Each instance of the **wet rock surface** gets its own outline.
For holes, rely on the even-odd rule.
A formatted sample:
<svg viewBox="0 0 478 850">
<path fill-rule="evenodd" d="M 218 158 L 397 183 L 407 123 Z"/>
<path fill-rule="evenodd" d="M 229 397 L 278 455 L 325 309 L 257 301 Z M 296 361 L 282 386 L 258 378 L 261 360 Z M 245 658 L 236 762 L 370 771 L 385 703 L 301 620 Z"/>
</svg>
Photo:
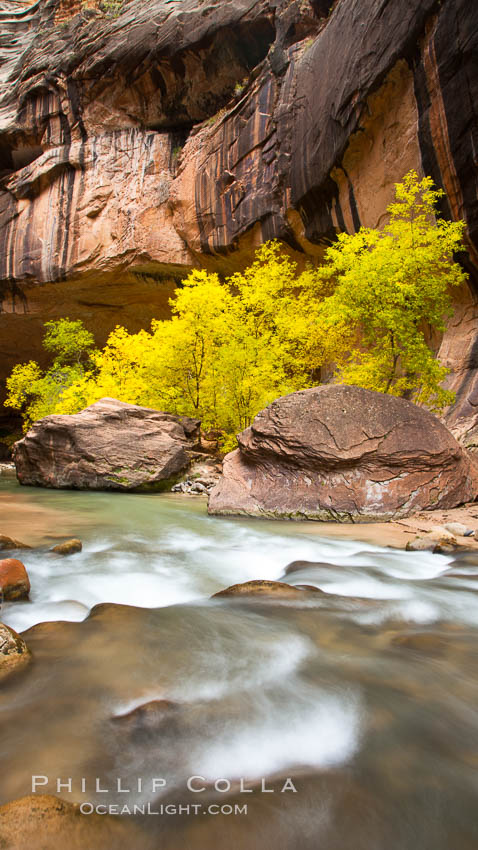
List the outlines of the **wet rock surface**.
<svg viewBox="0 0 478 850">
<path fill-rule="evenodd" d="M 30 590 L 30 582 L 27 572 L 23 563 L 17 559 L 11 558 L 0 560 L 0 596 L 5 601 L 11 601 L 28 598 Z"/>
<path fill-rule="evenodd" d="M 0 551 L 5 551 L 19 549 L 28 549 L 32 547 L 6 535 L 0 534 Z"/>
<path fill-rule="evenodd" d="M 325 596 L 312 608 L 300 604 L 275 605 L 273 596 L 260 607 L 252 603 L 188 605 L 155 611 L 103 604 L 83 623 L 41 624 L 27 633 L 37 661 L 27 676 L 12 680 L 10 693 L 0 692 L 0 703 L 5 720 L 22 723 L 23 735 L 5 743 L 5 769 L 0 782 L 1 801 L 22 797 L 0 808 L 0 836 L 14 848 L 37 848 L 37 836 L 46 837 L 48 850 L 69 846 L 115 850 L 124 846 L 121 828 L 127 829 L 128 849 L 195 847 L 199 850 L 233 845 L 239 850 L 260 850 L 267 842 L 286 850 L 315 849 L 319 833 L 328 849 L 341 850 L 375 847 L 408 850 L 412 834 L 426 850 L 448 850 L 450 845 L 473 850 L 475 817 L 476 723 L 475 701 L 476 627 L 441 620 L 427 626 L 388 618 L 379 625 L 373 618 L 388 601 L 343 599 L 343 606 Z M 144 777 L 142 804 L 158 812 L 161 804 L 189 803 L 250 805 L 247 817 L 187 816 L 115 818 L 76 815 L 85 796 L 96 804 L 133 805 L 136 773 Z M 44 794 L 25 797 L 37 759 L 42 759 L 49 782 Z M 63 788 L 61 800 L 52 796 L 66 759 L 77 765 L 72 794 Z M 218 771 L 232 780 L 228 793 L 218 793 L 213 786 Z M 31 690 L 30 676 L 40 685 L 46 674 L 49 688 L 37 688 L 34 705 L 24 698 Z M 200 795 L 187 791 L 186 778 L 201 773 L 195 784 L 204 788 Z M 298 793 L 280 793 L 287 775 L 292 776 Z M 164 776 L 168 785 L 152 790 L 149 776 Z M 118 774 L 131 791 L 126 795 L 115 788 Z M 109 794 L 94 794 L 96 776 Z M 246 793 L 240 793 L 238 774 L 244 770 Z M 78 777 L 85 777 L 88 793 L 82 796 Z M 263 771 L 269 793 L 261 793 Z M 429 814 L 438 820 L 431 833 Z"/>
<path fill-rule="evenodd" d="M 263 580 L 254 580 L 234 585 L 229 587 L 214 594 L 212 598 L 223 598 L 247 596 L 255 597 L 262 596 L 289 599 L 296 599 L 303 596 L 303 589 L 292 586 L 283 582 Z"/>
<path fill-rule="evenodd" d="M 81 813 L 79 804 L 74 804 L 49 794 L 37 793 L 0 806 L 0 836 L 4 850 L 60 850 L 66 845 L 73 850 L 83 850 L 103 847 L 107 850 L 114 847 L 120 850 L 130 850 L 139 839 L 138 830 L 123 820 L 106 815 L 94 814 L 86 816 Z M 141 846 L 148 846 L 143 838 Z"/>
<path fill-rule="evenodd" d="M 190 463 L 188 451 L 194 448 L 199 435 L 199 421 L 125 403 L 110 399 L 103 399 L 73 416 L 51 415 L 35 423 L 23 439 L 14 445 L 14 459 L 18 479 L 21 484 L 58 488 L 109 490 L 167 489 Z"/>
<path fill-rule="evenodd" d="M 473 461 L 435 416 L 405 400 L 351 386 L 329 385 L 294 393 L 277 400 L 256 416 L 251 426 L 238 436 L 239 448 L 224 459 L 222 479 L 210 494 L 209 509 L 210 514 L 240 514 L 278 518 L 353 521 L 375 521 L 404 517 L 416 511 L 450 508 L 474 498 L 478 492 L 478 472 Z M 444 536 L 453 536 L 444 529 Z"/>
<path fill-rule="evenodd" d="M 31 659 L 31 654 L 29 649 L 23 638 L 12 629 L 4 624 L 0 622 L 0 679 L 22 668 L 28 664 Z"/>
<path fill-rule="evenodd" d="M 52 547 L 50 551 L 53 553 L 64 556 L 75 554 L 82 551 L 82 543 L 79 539 L 73 538 L 62 543 L 56 545 Z"/>
</svg>

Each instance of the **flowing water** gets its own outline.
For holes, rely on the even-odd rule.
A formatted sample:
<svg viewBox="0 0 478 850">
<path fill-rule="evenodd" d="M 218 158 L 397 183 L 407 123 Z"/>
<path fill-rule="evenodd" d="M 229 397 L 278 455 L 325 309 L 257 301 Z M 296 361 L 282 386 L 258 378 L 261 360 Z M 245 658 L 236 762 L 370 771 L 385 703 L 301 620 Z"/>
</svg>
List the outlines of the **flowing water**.
<svg viewBox="0 0 478 850">
<path fill-rule="evenodd" d="M 3 605 L 1 620 L 22 631 L 35 656 L 31 666 L 5 683 L 0 693 L 1 753 L 0 803 L 31 793 L 31 775 L 41 776 L 38 792 L 58 794 L 68 801 L 129 808 L 121 822 L 134 829 L 131 848 L 267 850 L 476 850 L 478 843 L 478 652 L 478 560 L 400 551 L 310 534 L 310 525 L 210 518 L 202 499 L 168 496 L 62 492 L 20 488 L 13 480 L 0 479 L 0 506 L 11 502 L 25 518 L 24 539 L 35 533 L 44 546 L 20 553 L 32 582 L 31 601 Z M 230 584 L 257 578 L 311 585 L 326 591 L 292 601 L 209 597 Z M 66 559 L 48 553 L 47 543 L 75 535 L 83 540 L 83 551 Z M 41 533 L 28 523 L 34 509 L 47 525 Z M 314 562 L 296 566 L 286 574 L 287 565 L 298 560 Z M 208 806 L 227 807 L 218 814 Z"/>
</svg>

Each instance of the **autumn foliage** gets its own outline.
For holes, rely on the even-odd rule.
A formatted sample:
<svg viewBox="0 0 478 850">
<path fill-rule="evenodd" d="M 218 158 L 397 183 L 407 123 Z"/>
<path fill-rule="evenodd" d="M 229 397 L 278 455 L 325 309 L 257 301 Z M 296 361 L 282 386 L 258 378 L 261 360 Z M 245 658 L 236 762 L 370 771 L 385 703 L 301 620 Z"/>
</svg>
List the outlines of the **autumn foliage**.
<svg viewBox="0 0 478 850">
<path fill-rule="evenodd" d="M 259 410 L 280 395 L 318 383 L 321 368 L 333 369 L 333 380 L 410 398 L 437 410 L 453 401 L 453 396 L 441 387 L 446 372 L 426 343 L 431 331 L 442 331 L 451 309 L 450 288 L 464 282 L 466 275 L 453 258 L 462 249 L 464 222 L 448 222 L 438 217 L 437 205 L 440 195 L 429 178 L 420 179 L 411 171 L 397 187 L 395 200 L 388 209 L 390 222 L 380 231 L 364 227 L 356 234 L 341 233 L 326 251 L 322 265 L 301 271 L 277 242 L 269 242 L 260 248 L 251 267 L 222 281 L 217 274 L 195 269 L 177 289 L 171 303 L 172 319 L 152 321 L 151 329 L 132 334 L 117 326 L 101 351 L 94 348 L 93 338 L 80 322 L 64 319 L 46 324 L 45 347 L 55 356 L 51 368 L 44 373 L 34 361 L 16 366 L 7 382 L 9 406 L 22 410 L 26 426 L 49 413 L 74 413 L 104 396 L 201 418 L 204 428 L 217 428 L 224 433 L 226 446 L 232 444 L 234 433 L 248 425 Z"/>
</svg>

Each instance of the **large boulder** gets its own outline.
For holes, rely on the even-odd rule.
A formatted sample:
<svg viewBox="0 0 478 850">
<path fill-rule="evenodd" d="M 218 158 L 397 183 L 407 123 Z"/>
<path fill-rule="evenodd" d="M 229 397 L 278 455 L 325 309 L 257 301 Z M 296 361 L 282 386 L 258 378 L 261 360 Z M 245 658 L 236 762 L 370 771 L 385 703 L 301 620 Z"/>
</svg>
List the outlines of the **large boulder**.
<svg viewBox="0 0 478 850">
<path fill-rule="evenodd" d="M 478 467 L 443 424 L 429 412 L 405 400 L 352 386 L 326 385 L 283 396 L 257 415 L 252 425 L 238 436 L 239 448 L 225 457 L 222 478 L 210 494 L 209 509 L 210 514 L 240 514 L 277 518 L 349 521 L 376 521 L 402 517 L 414 511 L 449 508 L 474 499 L 478 492 Z"/>
<path fill-rule="evenodd" d="M 14 445 L 14 460 L 20 484 L 60 488 L 108 490 L 166 489 L 187 466 L 190 460 L 188 451 L 194 447 L 199 437 L 199 420 L 181 417 L 155 410 L 104 398 L 75 415 L 52 415 L 36 422 L 23 439 Z"/>
</svg>

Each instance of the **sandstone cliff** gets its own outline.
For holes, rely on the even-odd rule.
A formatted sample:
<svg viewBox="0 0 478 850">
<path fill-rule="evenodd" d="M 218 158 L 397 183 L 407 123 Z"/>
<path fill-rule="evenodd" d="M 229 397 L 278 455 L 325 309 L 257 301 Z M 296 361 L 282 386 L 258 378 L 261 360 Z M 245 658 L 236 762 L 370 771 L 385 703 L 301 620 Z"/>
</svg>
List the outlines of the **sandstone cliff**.
<svg viewBox="0 0 478 850">
<path fill-rule="evenodd" d="M 466 0 L 338 0 L 329 12 L 330 0 L 132 0 L 103 9 L 95 0 L 41 0 L 26 9 L 16 0 L 0 0 L 0 380 L 19 358 L 38 357 L 42 320 L 67 315 L 81 317 L 101 341 L 118 321 L 133 330 L 164 314 L 174 284 L 193 263 L 225 271 L 245 265 L 261 240 L 279 236 L 297 257 L 317 256 L 336 230 L 380 224 L 396 183 L 410 167 L 431 175 L 446 191 L 445 214 L 467 220 L 470 284 L 459 296 L 457 313 L 440 347 L 443 360 L 453 371 L 449 381 L 459 392 L 451 423 L 471 414 L 478 395 L 478 313 L 474 288 L 478 266 L 477 73 L 473 55 L 478 46 L 478 11 Z"/>
</svg>

